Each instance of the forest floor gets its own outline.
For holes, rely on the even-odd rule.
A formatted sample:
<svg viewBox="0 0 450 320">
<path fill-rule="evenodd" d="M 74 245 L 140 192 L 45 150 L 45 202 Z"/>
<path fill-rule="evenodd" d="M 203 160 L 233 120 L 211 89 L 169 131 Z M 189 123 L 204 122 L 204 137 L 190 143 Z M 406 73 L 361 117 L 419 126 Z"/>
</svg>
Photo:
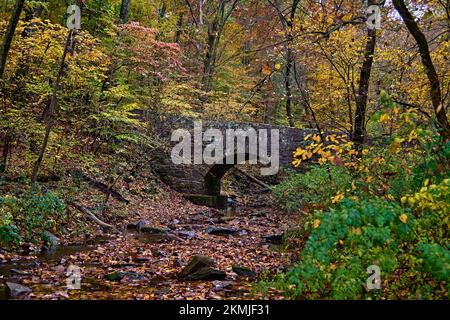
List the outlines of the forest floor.
<svg viewBox="0 0 450 320">
<path fill-rule="evenodd" d="M 27 256 L 3 256 L 5 264 L 0 264 L 0 280 L 21 284 L 32 290 L 16 297 L 20 299 L 202 299 L 245 299 L 262 297 L 254 290 L 256 282 L 268 277 L 292 264 L 297 254 L 283 246 L 270 243 L 264 237 L 278 235 L 298 224 L 298 217 L 290 216 L 269 207 L 253 208 L 249 206 L 238 206 L 233 210 L 219 210 L 195 205 L 187 201 L 178 193 L 164 186 L 158 197 L 145 197 L 128 194 L 130 202 L 126 207 L 126 213 L 123 220 L 116 221 L 117 232 L 99 232 L 91 239 L 62 245 L 47 253 Z M 179 279 L 178 274 L 194 255 L 202 255 L 212 258 L 215 262 L 214 268 L 226 272 L 226 279 L 212 281 L 187 281 Z M 81 290 L 67 290 L 68 269 L 71 265 L 80 267 Z M 125 227 L 138 221 L 156 229 L 167 229 L 168 233 L 157 235 L 139 230 L 131 230 Z M 233 271 L 233 265 L 238 265 L 252 270 L 256 275 L 248 277 L 240 276 Z M 208 233 L 208 227 L 231 229 L 233 234 L 225 235 L 215 235 Z M 282 295 L 273 290 L 266 298 L 281 299 Z"/>
</svg>

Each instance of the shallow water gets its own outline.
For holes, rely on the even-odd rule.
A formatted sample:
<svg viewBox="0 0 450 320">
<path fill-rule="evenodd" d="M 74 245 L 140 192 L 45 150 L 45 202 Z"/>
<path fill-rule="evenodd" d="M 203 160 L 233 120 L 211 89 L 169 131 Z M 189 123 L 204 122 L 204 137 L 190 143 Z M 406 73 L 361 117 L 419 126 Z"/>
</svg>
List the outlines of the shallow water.
<svg viewBox="0 0 450 320">
<path fill-rule="evenodd" d="M 37 256 L 33 259 L 27 259 L 25 258 L 5 263 L 0 263 L 0 277 L 6 280 L 14 275 L 14 270 L 26 272 L 38 266 L 42 263 L 47 263 L 49 264 L 59 262 L 62 258 L 82 252 L 93 250 L 100 242 L 104 241 L 108 238 L 102 237 L 97 237 L 92 243 L 76 245 L 59 246 L 47 251 L 42 251 L 31 256 Z M 0 300 L 8 299 L 4 286 L 0 286 Z"/>
</svg>

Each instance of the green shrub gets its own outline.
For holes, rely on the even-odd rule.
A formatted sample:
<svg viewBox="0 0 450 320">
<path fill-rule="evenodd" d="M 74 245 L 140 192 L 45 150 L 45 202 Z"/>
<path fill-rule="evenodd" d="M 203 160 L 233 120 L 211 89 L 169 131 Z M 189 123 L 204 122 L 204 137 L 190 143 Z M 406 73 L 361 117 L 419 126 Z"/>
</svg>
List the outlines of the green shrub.
<svg viewBox="0 0 450 320">
<path fill-rule="evenodd" d="M 444 248 L 437 244 L 420 243 L 418 249 L 421 254 L 423 258 L 423 267 L 425 271 L 437 280 L 442 281 L 447 281 L 450 277 L 450 254 L 448 248 Z"/>
<path fill-rule="evenodd" d="M 448 245 L 448 227 L 450 224 L 450 218 L 449 214 L 450 210 L 450 179 L 445 179 L 438 184 L 428 185 L 423 187 L 416 193 L 402 197 L 401 202 L 412 209 L 415 216 L 419 218 L 415 227 L 418 235 L 420 235 L 420 240 L 427 242 L 434 242 L 444 247 Z"/>
<path fill-rule="evenodd" d="M 60 214 L 64 211 L 65 207 L 64 203 L 52 192 L 47 192 L 41 193 L 31 192 L 25 194 L 20 200 L 20 207 L 23 214 L 23 218 L 24 226 L 29 234 L 41 235 L 45 230 L 49 230 L 56 224 L 55 220 L 58 220 Z"/>
<path fill-rule="evenodd" d="M 330 205 L 333 197 L 339 190 L 344 190 L 350 186 L 351 177 L 347 169 L 343 167 L 330 166 L 328 171 L 327 166 L 315 166 L 309 171 L 303 174 L 292 172 L 289 173 L 287 178 L 283 182 L 272 189 L 275 200 L 278 205 L 286 210 L 290 213 L 303 208 L 308 204 L 315 205 L 319 204 L 324 207 Z"/>
<path fill-rule="evenodd" d="M 37 241 L 41 239 L 45 231 L 53 230 L 60 219 L 61 221 L 61 215 L 66 207 L 60 198 L 53 192 L 42 192 L 38 190 L 31 189 L 23 194 L 19 197 L 8 195 L 0 197 L 0 240 L 5 246 L 10 245 L 14 246 L 19 244 L 20 240 L 29 241 Z"/>
<path fill-rule="evenodd" d="M 5 247 L 14 246 L 12 247 L 17 246 L 20 242 L 21 238 L 19 234 L 18 228 L 14 224 L 10 224 L 8 225 L 4 225 L 0 226 L 0 243 Z"/>
<path fill-rule="evenodd" d="M 20 241 L 20 237 L 17 226 L 14 224 L 12 214 L 6 210 L 6 206 L 0 205 L 0 241 L 1 245 L 5 247 L 14 246 L 18 245 Z"/>
<path fill-rule="evenodd" d="M 14 198 L 10 196 L 5 197 L 0 199 L 0 242 L 2 246 L 7 247 L 12 246 L 16 246 L 20 242 L 20 238 L 19 234 L 18 229 L 14 222 L 14 218 L 11 212 L 13 208 L 12 207 L 14 203 Z"/>
<path fill-rule="evenodd" d="M 326 212 L 317 212 L 305 223 L 311 232 L 305 247 L 300 254 L 300 261 L 288 272 L 276 276 L 272 283 L 266 284 L 282 290 L 288 298 L 327 299 L 402 298 L 438 298 L 446 297 L 448 288 L 444 289 L 448 278 L 449 250 L 435 243 L 421 227 L 426 216 L 415 218 L 411 209 L 402 207 L 397 203 L 376 197 L 366 200 L 343 200 L 337 207 Z M 383 290 L 367 291 L 366 284 L 369 275 L 365 272 L 370 265 L 380 266 Z M 446 228 L 443 224 L 434 224 L 434 228 Z"/>
</svg>

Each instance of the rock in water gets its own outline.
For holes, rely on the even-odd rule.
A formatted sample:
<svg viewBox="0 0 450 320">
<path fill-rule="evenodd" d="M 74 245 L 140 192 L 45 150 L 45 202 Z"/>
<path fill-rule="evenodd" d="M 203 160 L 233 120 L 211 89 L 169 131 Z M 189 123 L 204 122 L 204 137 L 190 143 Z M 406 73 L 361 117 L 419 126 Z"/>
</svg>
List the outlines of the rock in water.
<svg viewBox="0 0 450 320">
<path fill-rule="evenodd" d="M 134 272 L 127 272 L 125 276 L 128 280 L 133 281 L 141 281 L 145 280 L 145 276 L 141 274 Z"/>
<path fill-rule="evenodd" d="M 232 288 L 233 284 L 233 282 L 231 281 L 222 281 L 216 280 L 212 282 L 213 287 L 213 291 L 217 292 L 218 291 L 223 291 L 223 290 Z"/>
<path fill-rule="evenodd" d="M 189 239 L 193 239 L 197 237 L 196 232 L 194 231 L 182 230 L 180 231 L 176 231 L 176 234 L 181 237 L 184 238 Z"/>
<path fill-rule="evenodd" d="M 10 269 L 10 273 L 14 274 L 23 275 L 29 275 L 29 272 L 23 270 L 17 269 Z"/>
<path fill-rule="evenodd" d="M 251 278 L 256 276 L 256 273 L 250 269 L 248 268 L 237 265 L 233 265 L 232 268 L 233 272 L 234 272 L 240 276 L 247 277 Z"/>
<path fill-rule="evenodd" d="M 266 243 L 276 244 L 274 245 L 279 245 L 283 243 L 284 233 L 279 235 L 273 235 L 261 237 L 265 240 Z"/>
<path fill-rule="evenodd" d="M 132 272 L 126 272 L 118 271 L 116 272 L 115 272 L 105 275 L 104 278 L 109 281 L 120 281 L 125 278 L 132 281 L 137 280 L 144 280 L 145 278 L 144 276 L 138 273 Z"/>
<path fill-rule="evenodd" d="M 126 273 L 125 272 L 117 271 L 119 272 L 115 272 L 105 275 L 105 277 L 104 278 L 109 281 L 121 281 L 126 275 Z"/>
<path fill-rule="evenodd" d="M 127 225 L 126 228 L 129 229 L 141 230 L 141 228 L 145 227 L 148 223 L 148 221 L 146 220 L 140 220 L 135 222 L 134 222 Z"/>
<path fill-rule="evenodd" d="M 33 291 L 29 288 L 20 284 L 8 282 L 6 282 L 6 292 L 8 297 L 14 298 L 22 294 L 29 293 Z"/>
<path fill-rule="evenodd" d="M 167 228 L 161 228 L 146 226 L 145 226 L 140 229 L 141 233 L 142 232 L 156 235 L 165 234 L 169 232 L 171 230 Z"/>
<path fill-rule="evenodd" d="M 180 279 L 181 278 L 185 278 L 203 268 L 207 267 L 211 267 L 215 264 L 214 260 L 208 257 L 200 255 L 199 255 L 192 257 L 188 264 L 187 264 L 179 274 Z"/>
<path fill-rule="evenodd" d="M 219 228 L 210 226 L 206 229 L 206 233 L 212 235 L 232 235 L 238 233 L 239 231 L 234 229 L 226 228 Z"/>
<path fill-rule="evenodd" d="M 54 235 L 51 233 L 47 231 L 45 231 L 43 235 L 44 235 L 45 239 L 49 244 L 51 247 L 52 248 L 56 247 L 59 243 L 59 238 Z"/>
<path fill-rule="evenodd" d="M 185 277 L 185 280 L 190 280 L 194 281 L 199 280 L 224 280 L 226 277 L 226 273 L 220 270 L 214 269 L 210 267 L 204 267 L 189 275 Z"/>
</svg>

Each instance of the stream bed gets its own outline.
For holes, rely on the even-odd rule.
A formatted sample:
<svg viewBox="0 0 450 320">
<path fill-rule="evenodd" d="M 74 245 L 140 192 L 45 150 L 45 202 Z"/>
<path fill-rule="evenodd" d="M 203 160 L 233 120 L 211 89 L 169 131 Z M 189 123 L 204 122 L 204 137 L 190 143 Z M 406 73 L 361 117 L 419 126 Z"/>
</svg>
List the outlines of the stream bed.
<svg viewBox="0 0 450 320">
<path fill-rule="evenodd" d="M 0 263 L 0 280 L 3 279 L 5 283 L 9 280 L 21 275 L 29 275 L 33 269 L 45 264 L 53 264 L 57 263 L 66 257 L 95 249 L 98 244 L 107 241 L 108 237 L 98 237 L 88 243 L 73 245 L 58 245 L 48 250 L 42 251 L 36 254 L 31 254 L 27 257 L 5 263 Z M 9 298 L 7 294 L 5 286 L 0 286 L 0 300 L 6 300 Z"/>
<path fill-rule="evenodd" d="M 52 300 L 56 299 L 95 300 L 135 300 L 220 299 L 253 299 L 253 286 L 260 276 L 275 273 L 290 263 L 291 253 L 279 250 L 268 240 L 282 233 L 293 221 L 292 217 L 273 211 L 257 209 L 230 214 L 191 209 L 191 213 L 181 215 L 176 211 L 169 211 L 170 216 L 154 217 L 154 210 L 143 216 L 142 221 L 154 221 L 145 229 L 123 229 L 121 233 L 104 235 L 88 242 L 74 245 L 57 246 L 52 250 L 32 254 L 0 265 L 0 299 L 15 299 Z M 180 278 L 179 274 L 196 255 L 207 256 L 212 262 L 214 279 L 197 280 Z M 81 268 L 81 287 L 77 290 L 71 290 L 67 284 L 67 270 L 71 265 Z M 12 297 L 6 290 L 6 282 L 25 286 L 26 292 Z M 239 275 L 236 266 L 249 270 L 252 276 Z M 168 212 L 159 209 L 155 212 Z M 275 292 L 273 298 L 279 298 Z"/>
</svg>

